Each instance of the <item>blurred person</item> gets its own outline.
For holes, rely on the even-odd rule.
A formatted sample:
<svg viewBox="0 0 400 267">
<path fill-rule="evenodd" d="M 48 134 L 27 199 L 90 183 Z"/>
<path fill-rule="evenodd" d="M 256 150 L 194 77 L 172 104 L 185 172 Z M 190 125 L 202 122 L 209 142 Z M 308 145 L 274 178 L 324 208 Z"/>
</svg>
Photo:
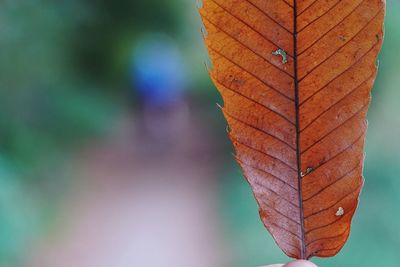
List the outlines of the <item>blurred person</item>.
<svg viewBox="0 0 400 267">
<path fill-rule="evenodd" d="M 132 68 L 133 92 L 140 98 L 140 114 L 122 113 L 119 121 L 108 136 L 84 148 L 84 151 L 77 151 L 71 164 L 76 183 L 73 191 L 65 199 L 65 205 L 59 212 L 60 224 L 56 230 L 38 242 L 27 257 L 25 267 L 109 267 L 156 266 L 171 267 L 211 267 L 232 266 L 226 262 L 229 258 L 218 207 L 218 188 L 216 184 L 217 162 L 216 143 L 207 126 L 210 122 L 194 111 L 189 114 L 187 100 L 185 95 L 186 81 L 183 63 L 178 49 L 171 39 L 163 35 L 150 35 L 140 40 L 135 47 Z M 140 122 L 130 127 L 139 116 Z"/>
<path fill-rule="evenodd" d="M 165 34 L 148 34 L 139 40 L 134 48 L 131 75 L 133 94 L 138 97 L 141 115 L 141 119 L 139 128 L 142 132 L 142 138 L 146 141 L 146 152 L 153 147 L 158 153 L 161 149 L 172 145 L 179 140 L 179 134 L 188 122 L 188 107 L 185 95 L 185 90 L 187 87 L 187 81 L 185 67 L 182 56 L 175 42 Z"/>
</svg>

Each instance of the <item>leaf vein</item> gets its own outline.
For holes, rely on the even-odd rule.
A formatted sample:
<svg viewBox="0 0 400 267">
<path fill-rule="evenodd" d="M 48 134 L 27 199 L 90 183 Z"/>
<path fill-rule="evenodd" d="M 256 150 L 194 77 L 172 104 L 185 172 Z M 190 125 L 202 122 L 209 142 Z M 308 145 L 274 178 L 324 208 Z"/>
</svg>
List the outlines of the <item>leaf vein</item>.
<svg viewBox="0 0 400 267">
<path fill-rule="evenodd" d="M 343 197 L 339 200 L 330 206 L 328 207 L 313 213 L 305 217 L 305 219 L 315 216 L 321 213 L 330 209 L 345 199 L 359 190 L 360 190 L 360 185 L 357 186 L 357 187 Z M 311 230 L 306 233 L 308 234 Z"/>
<path fill-rule="evenodd" d="M 290 169 L 297 172 L 297 170 L 292 167 L 291 166 L 280 159 L 275 157 L 263 151 L 248 145 L 238 140 L 231 135 L 228 136 L 232 139 L 232 141 L 237 143 L 243 146 L 247 147 L 247 148 L 260 153 L 273 159 L 278 161 Z"/>
<path fill-rule="evenodd" d="M 295 148 L 290 145 L 290 144 L 276 136 L 260 128 L 242 120 L 232 115 L 225 111 L 223 112 L 230 118 L 245 125 L 247 127 L 251 128 L 255 130 L 263 133 L 269 136 L 283 144 L 288 147 L 293 151 L 295 152 L 296 150 Z"/>
<path fill-rule="evenodd" d="M 348 44 L 352 41 L 364 30 L 378 17 L 381 12 L 379 11 L 378 11 L 371 20 L 370 20 L 356 33 L 345 43 L 341 46 L 336 49 L 330 56 L 320 63 L 311 69 L 305 76 L 301 78 L 299 82 L 300 82 L 304 79 L 309 75 L 311 74 L 320 66 L 336 55 L 337 55 L 338 51 L 339 51 L 347 47 Z"/>
<path fill-rule="evenodd" d="M 319 93 L 326 88 L 333 82 L 344 74 L 348 72 L 347 71 L 351 70 L 354 66 L 365 58 L 372 50 L 376 48 L 377 45 L 379 45 L 378 41 L 377 43 L 370 48 L 366 53 L 357 60 L 354 62 L 346 69 L 341 73 L 337 75 L 326 84 L 304 100 L 303 101 L 300 105 L 300 107 L 304 105 L 310 98 Z"/>
<path fill-rule="evenodd" d="M 258 10 L 264 15 L 267 17 L 280 27 L 287 32 L 292 35 L 293 33 L 288 29 L 282 25 L 268 14 L 263 10 L 249 0 L 245 0 L 243 1 L 247 2 Z"/>
<path fill-rule="evenodd" d="M 269 88 L 273 90 L 282 96 L 292 101 L 294 101 L 293 98 L 290 97 L 280 91 L 271 85 L 270 85 L 260 78 L 255 74 L 251 72 L 245 68 L 235 62 L 231 59 L 224 55 L 222 53 L 211 47 L 208 47 L 209 49 L 213 51 L 217 54 L 233 64 L 247 73 L 252 76 L 259 81 Z"/>
<path fill-rule="evenodd" d="M 285 70 L 280 68 L 271 62 L 270 61 L 270 60 L 263 56 L 258 53 L 250 47 L 242 42 L 232 35 L 226 31 L 224 30 L 219 26 L 212 22 L 208 19 L 206 17 L 202 18 L 207 21 L 215 27 L 220 31 L 230 38 L 235 42 L 241 45 L 245 48 L 250 51 L 259 58 L 273 67 L 277 69 L 277 70 L 286 74 L 292 78 L 294 78 L 292 74 Z"/>
<path fill-rule="evenodd" d="M 306 199 L 304 199 L 304 202 L 306 202 L 319 195 L 329 188 L 348 176 L 351 173 L 359 167 L 360 167 L 360 164 L 357 164 L 357 165 L 348 171 L 343 175 L 339 178 L 335 179 L 333 182 L 327 185 L 322 188 L 317 192 L 311 196 Z"/>
<path fill-rule="evenodd" d="M 376 74 L 374 73 L 366 79 L 360 83 L 360 85 L 350 91 L 337 102 L 324 111 L 315 118 L 301 130 L 301 132 L 305 131 L 308 128 L 316 121 L 321 117 L 324 115 L 325 115 L 331 110 L 341 103 L 342 101 L 346 100 L 348 96 L 349 96 L 357 90 L 362 86 Z"/>
<path fill-rule="evenodd" d="M 325 16 L 340 3 L 342 2 L 340 0 L 338 1 L 323 14 L 320 16 L 316 18 L 310 22 L 305 26 L 302 29 L 301 28 L 299 33 L 305 30 L 306 29 L 316 21 L 317 21 L 323 17 Z M 315 3 L 316 3 L 315 1 L 312 5 Z"/>
<path fill-rule="evenodd" d="M 335 236 L 320 238 L 310 241 L 306 246 L 310 246 L 310 245 L 319 241 L 325 240 L 329 240 L 336 239 L 343 236 L 343 235 L 348 234 L 348 232 L 350 228 L 350 226 L 346 227 L 344 231 L 341 233 Z"/>
<path fill-rule="evenodd" d="M 298 57 L 302 55 L 305 52 L 315 45 L 318 41 L 324 37 L 339 26 L 342 22 L 356 11 L 358 7 L 359 7 L 367 0 L 363 0 L 346 16 L 338 23 L 335 25 L 328 31 L 316 40 L 309 46 L 306 48 L 300 53 L 299 53 Z"/>
<path fill-rule="evenodd" d="M 236 157 L 236 160 L 241 164 L 248 166 L 248 167 L 264 173 L 270 176 L 271 176 L 277 180 L 281 181 L 282 182 L 286 185 L 297 191 L 299 190 L 284 180 L 275 175 L 274 175 L 271 173 L 259 168 L 247 163 Z"/>
<path fill-rule="evenodd" d="M 294 126 L 295 124 L 289 120 L 290 119 L 286 117 L 282 114 L 277 111 L 270 108 L 262 104 L 256 100 L 249 97 L 235 90 L 223 83 L 214 76 L 213 76 L 216 82 L 221 85 L 228 90 L 250 101 L 264 108 L 268 111 L 273 113 L 280 117 L 289 123 Z"/>
<path fill-rule="evenodd" d="M 268 186 L 257 181 L 253 181 L 254 184 L 259 186 L 268 191 L 269 191 L 275 195 L 280 199 L 283 200 L 291 205 L 296 209 L 297 209 L 300 207 L 298 206 L 289 200 L 285 198 L 277 192 L 274 190 L 273 190 Z"/>
<path fill-rule="evenodd" d="M 314 228 L 307 231 L 306 234 L 310 234 L 310 233 L 315 231 L 321 229 L 328 227 L 342 220 L 343 220 L 344 216 L 340 216 L 342 217 L 339 217 L 333 221 L 325 225 L 319 226 Z M 355 206 L 349 210 L 349 214 L 350 213 L 354 212 L 357 207 L 357 205 L 353 205 Z"/>
<path fill-rule="evenodd" d="M 271 43 L 277 47 L 280 47 L 277 43 L 268 38 L 263 34 L 257 30 L 252 26 L 242 19 L 238 17 L 220 4 L 218 3 L 214 0 L 208 0 L 211 1 L 221 8 L 222 9 L 228 14 L 237 20 L 248 26 L 251 29 L 260 35 L 267 41 Z M 292 57 L 294 56 L 287 52 L 288 55 Z"/>
<path fill-rule="evenodd" d="M 349 149 L 360 140 L 364 136 L 366 131 L 364 130 L 362 134 L 353 142 L 348 146 L 334 156 L 325 161 L 316 167 L 314 168 L 313 172 L 320 168 L 332 160 L 336 158 L 345 152 Z"/>
<path fill-rule="evenodd" d="M 336 126 L 331 130 L 323 136 L 321 137 L 311 145 L 302 152 L 300 153 L 303 154 L 304 154 L 312 148 L 321 142 L 332 133 L 337 130 L 344 126 L 345 124 L 358 115 L 370 104 L 368 103 L 364 105 L 359 109 L 359 110 L 340 124 Z"/>
</svg>

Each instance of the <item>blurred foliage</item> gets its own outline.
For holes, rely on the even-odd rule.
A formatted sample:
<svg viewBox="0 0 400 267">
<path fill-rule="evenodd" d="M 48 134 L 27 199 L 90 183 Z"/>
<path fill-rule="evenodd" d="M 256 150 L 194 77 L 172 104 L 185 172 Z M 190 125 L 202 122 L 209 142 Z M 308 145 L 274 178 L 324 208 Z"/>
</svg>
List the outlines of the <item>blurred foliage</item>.
<svg viewBox="0 0 400 267">
<path fill-rule="evenodd" d="M 170 3 L 172 2 L 167 0 L 149 1 L 116 1 L 94 0 L 85 0 L 82 4 L 89 13 L 85 21 L 76 28 L 75 37 L 72 44 L 76 55 L 74 58 L 78 60 L 76 65 L 80 67 L 80 73 L 88 74 L 92 78 L 106 82 L 110 80 L 121 79 L 120 74 L 129 62 L 129 58 L 134 40 L 141 34 L 147 32 L 166 32 L 170 34 L 177 35 L 179 28 L 180 19 L 178 7 Z"/>
<path fill-rule="evenodd" d="M 87 92 L 93 85 L 73 74 L 75 66 L 71 64 L 72 51 L 69 42 L 74 33 L 74 29 L 84 20 L 85 16 L 78 5 L 79 1 L 69 1 L 62 5 L 58 5 L 51 1 L 5 1 L 1 4 L 0 13 L 1 25 L 0 32 L 1 44 L 0 55 L 1 59 L 0 66 L 0 153 L 8 158 L 18 165 L 35 165 L 35 162 L 41 160 L 41 156 L 49 157 L 50 153 L 56 153 L 66 148 L 79 137 L 105 127 L 102 121 L 110 111 L 111 104 L 107 103 L 104 96 Z"/>
<path fill-rule="evenodd" d="M 62 176 L 63 163 L 69 156 L 69 152 L 95 137 L 110 131 L 113 120 L 120 111 L 128 86 L 128 68 L 131 50 L 136 38 L 149 31 L 162 31 L 178 37 L 179 27 L 179 5 L 166 0 L 127 1 L 81 0 L 58 1 L 41 0 L 3 0 L 0 4 L 0 185 L 0 266 L 12 267 L 17 266 L 31 240 L 56 207 L 57 199 L 63 196 L 71 178 Z"/>
</svg>

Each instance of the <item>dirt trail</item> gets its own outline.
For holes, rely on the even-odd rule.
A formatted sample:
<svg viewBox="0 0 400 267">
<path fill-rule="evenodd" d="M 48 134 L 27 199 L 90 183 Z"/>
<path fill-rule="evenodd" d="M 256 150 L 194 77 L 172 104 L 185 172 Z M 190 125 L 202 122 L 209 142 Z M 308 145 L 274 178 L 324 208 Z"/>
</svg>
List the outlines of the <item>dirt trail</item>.
<svg viewBox="0 0 400 267">
<path fill-rule="evenodd" d="M 193 118 L 182 129 L 176 137 L 177 142 L 157 152 L 157 145 L 139 134 L 130 126 L 135 124 L 133 116 L 125 116 L 120 122 L 113 135 L 78 154 L 74 163 L 77 183 L 60 212 L 58 229 L 38 243 L 27 261 L 26 267 L 133 267 L 137 266 L 156 267 L 225 267 L 221 227 L 217 214 L 217 204 L 215 188 L 215 166 L 211 157 L 213 144 L 210 137 L 200 130 L 199 121 Z"/>
</svg>

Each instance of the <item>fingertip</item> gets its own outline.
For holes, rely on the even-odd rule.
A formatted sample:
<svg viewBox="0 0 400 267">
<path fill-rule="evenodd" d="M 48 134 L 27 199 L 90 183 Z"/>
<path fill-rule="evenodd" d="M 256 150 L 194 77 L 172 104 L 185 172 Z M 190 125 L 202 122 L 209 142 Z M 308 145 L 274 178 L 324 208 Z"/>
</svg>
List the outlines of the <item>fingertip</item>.
<svg viewBox="0 0 400 267">
<path fill-rule="evenodd" d="M 313 263 L 309 261 L 305 260 L 298 260 L 288 263 L 282 267 L 316 267 L 318 266 Z"/>
</svg>

